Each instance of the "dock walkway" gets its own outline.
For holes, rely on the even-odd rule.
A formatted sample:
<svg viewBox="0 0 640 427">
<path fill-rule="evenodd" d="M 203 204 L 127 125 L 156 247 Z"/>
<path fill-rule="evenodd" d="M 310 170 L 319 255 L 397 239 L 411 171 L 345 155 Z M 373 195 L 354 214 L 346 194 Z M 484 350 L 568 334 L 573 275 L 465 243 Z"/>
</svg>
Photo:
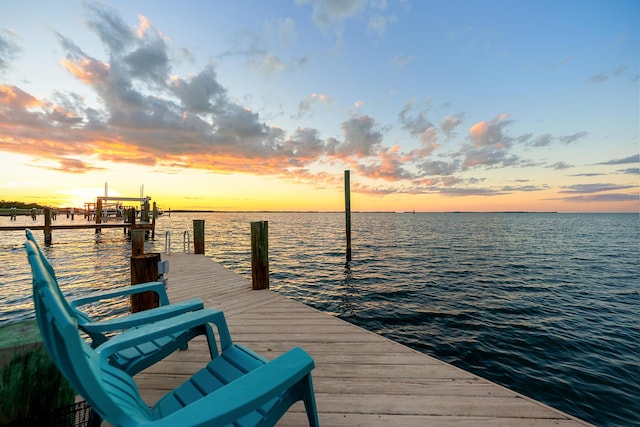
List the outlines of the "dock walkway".
<svg viewBox="0 0 640 427">
<path fill-rule="evenodd" d="M 173 301 L 200 296 L 207 306 L 224 310 L 233 340 L 246 345 L 268 358 L 273 358 L 294 346 L 302 346 L 316 361 L 313 378 L 321 426 L 476 426 L 480 425 L 503 426 L 583 426 L 587 423 L 465 371 L 268 290 L 252 291 L 250 280 L 232 272 L 203 255 L 163 254 L 170 264 L 168 293 Z M 134 377 L 144 398 L 150 405 L 207 363 L 209 358 L 205 342 L 196 340 L 184 351 L 178 352 Z M 297 403 L 280 421 L 279 426 L 307 426 L 303 405 Z"/>
</svg>

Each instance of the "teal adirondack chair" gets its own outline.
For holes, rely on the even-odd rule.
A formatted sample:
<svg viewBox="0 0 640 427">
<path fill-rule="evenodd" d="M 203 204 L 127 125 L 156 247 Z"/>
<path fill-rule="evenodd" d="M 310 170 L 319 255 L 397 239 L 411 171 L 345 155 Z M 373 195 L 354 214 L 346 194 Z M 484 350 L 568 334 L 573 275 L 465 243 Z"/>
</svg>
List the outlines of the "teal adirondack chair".
<svg viewBox="0 0 640 427">
<path fill-rule="evenodd" d="M 33 274 L 33 290 L 36 316 L 45 346 L 53 361 L 77 392 L 85 398 L 96 412 L 114 426 L 130 427 L 137 426 L 273 426 L 295 402 L 303 400 L 310 426 L 319 426 L 311 375 L 314 364 L 313 359 L 300 348 L 295 348 L 270 362 L 245 347 L 232 342 L 223 313 L 217 310 L 205 309 L 187 313 L 123 332 L 94 349 L 83 340 L 79 333 L 76 321 L 64 307 L 64 303 L 34 244 L 28 241 L 26 247 Z M 109 362 L 110 356 L 120 351 L 190 327 L 204 330 L 212 350 L 212 361 L 183 384 L 165 395 L 150 409 L 141 398 L 138 389 L 130 374 Z M 211 325 L 215 326 L 219 342 L 211 346 L 216 337 Z"/>
<path fill-rule="evenodd" d="M 52 288 L 58 295 L 63 308 L 71 317 L 75 319 L 80 329 L 89 335 L 92 341 L 91 345 L 96 348 L 115 333 L 127 329 L 137 327 L 195 310 L 201 310 L 204 306 L 202 300 L 198 298 L 191 299 L 170 304 L 164 284 L 160 282 L 153 282 L 97 292 L 68 301 L 62 293 L 58 284 L 53 267 L 46 258 L 30 230 L 26 230 L 27 239 L 33 244 L 34 254 L 33 260 L 37 259 L 44 265 L 44 272 L 52 284 Z M 178 333 L 168 334 L 138 348 L 134 347 L 124 349 L 111 357 L 111 362 L 132 374 L 132 375 L 162 359 L 179 348 L 187 348 L 188 342 L 195 336 L 199 335 L 202 331 L 192 330 L 186 330 Z M 144 291 L 153 291 L 159 295 L 160 307 L 126 315 L 108 320 L 95 321 L 85 313 L 78 308 L 84 305 L 111 298 L 133 295 Z M 29 257 L 30 263 L 33 257 Z"/>
</svg>

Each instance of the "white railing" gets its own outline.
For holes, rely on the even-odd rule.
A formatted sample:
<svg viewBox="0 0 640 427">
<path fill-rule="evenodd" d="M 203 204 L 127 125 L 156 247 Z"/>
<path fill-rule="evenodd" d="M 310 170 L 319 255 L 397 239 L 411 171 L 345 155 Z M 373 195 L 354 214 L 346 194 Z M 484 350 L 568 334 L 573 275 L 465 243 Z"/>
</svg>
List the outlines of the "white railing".
<svg viewBox="0 0 640 427">
<path fill-rule="evenodd" d="M 183 252 L 185 252 L 190 254 L 191 252 L 191 242 L 190 235 L 188 230 L 185 230 L 183 234 Z"/>
<path fill-rule="evenodd" d="M 165 253 L 170 254 L 171 252 L 171 233 L 168 229 L 165 234 Z"/>
</svg>

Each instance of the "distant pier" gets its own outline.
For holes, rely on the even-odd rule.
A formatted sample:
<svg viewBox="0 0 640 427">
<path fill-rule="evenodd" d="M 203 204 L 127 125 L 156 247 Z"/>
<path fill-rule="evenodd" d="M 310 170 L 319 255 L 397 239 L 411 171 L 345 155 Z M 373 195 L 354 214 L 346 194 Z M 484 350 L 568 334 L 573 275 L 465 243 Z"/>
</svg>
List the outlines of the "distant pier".
<svg viewBox="0 0 640 427">
<path fill-rule="evenodd" d="M 150 233 L 153 239 L 155 235 L 155 226 L 158 211 L 155 201 L 151 211 L 150 206 L 151 197 L 139 198 L 118 198 L 106 197 L 98 197 L 96 203 L 84 204 L 94 209 L 77 210 L 73 208 L 60 209 L 47 207 L 40 209 L 35 208 L 27 209 L 8 208 L 0 209 L 0 216 L 10 216 L 12 221 L 17 219 L 17 215 L 28 215 L 35 221 L 41 215 L 45 221 L 43 225 L 30 224 L 26 225 L 20 225 L 0 226 L 0 231 L 18 231 L 27 229 L 44 231 L 44 242 L 46 246 L 52 243 L 52 231 L 57 230 L 93 229 L 98 233 L 105 228 L 122 228 L 126 234 L 134 229 L 141 229 Z M 123 222 L 106 223 L 110 215 L 108 209 L 103 209 L 103 201 L 118 200 L 141 201 L 140 220 L 137 220 L 136 208 L 130 207 L 112 214 Z M 81 214 L 88 220 L 95 219 L 94 223 L 56 225 L 52 223 L 59 213 L 64 213 L 73 220 L 75 214 Z"/>
</svg>

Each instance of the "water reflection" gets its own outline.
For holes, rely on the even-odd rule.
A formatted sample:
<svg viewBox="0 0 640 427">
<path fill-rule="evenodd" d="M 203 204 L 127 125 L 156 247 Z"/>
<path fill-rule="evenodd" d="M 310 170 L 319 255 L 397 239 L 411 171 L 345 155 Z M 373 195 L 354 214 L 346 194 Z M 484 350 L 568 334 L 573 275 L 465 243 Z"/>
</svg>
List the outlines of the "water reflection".
<svg viewBox="0 0 640 427">
<path fill-rule="evenodd" d="M 357 311 L 353 302 L 354 296 L 356 292 L 352 282 L 353 280 L 353 273 L 351 267 L 352 261 L 347 261 L 344 266 L 343 273 L 343 277 L 341 285 L 341 292 L 339 308 L 340 310 L 340 317 L 344 318 L 348 317 L 355 316 Z"/>
</svg>

